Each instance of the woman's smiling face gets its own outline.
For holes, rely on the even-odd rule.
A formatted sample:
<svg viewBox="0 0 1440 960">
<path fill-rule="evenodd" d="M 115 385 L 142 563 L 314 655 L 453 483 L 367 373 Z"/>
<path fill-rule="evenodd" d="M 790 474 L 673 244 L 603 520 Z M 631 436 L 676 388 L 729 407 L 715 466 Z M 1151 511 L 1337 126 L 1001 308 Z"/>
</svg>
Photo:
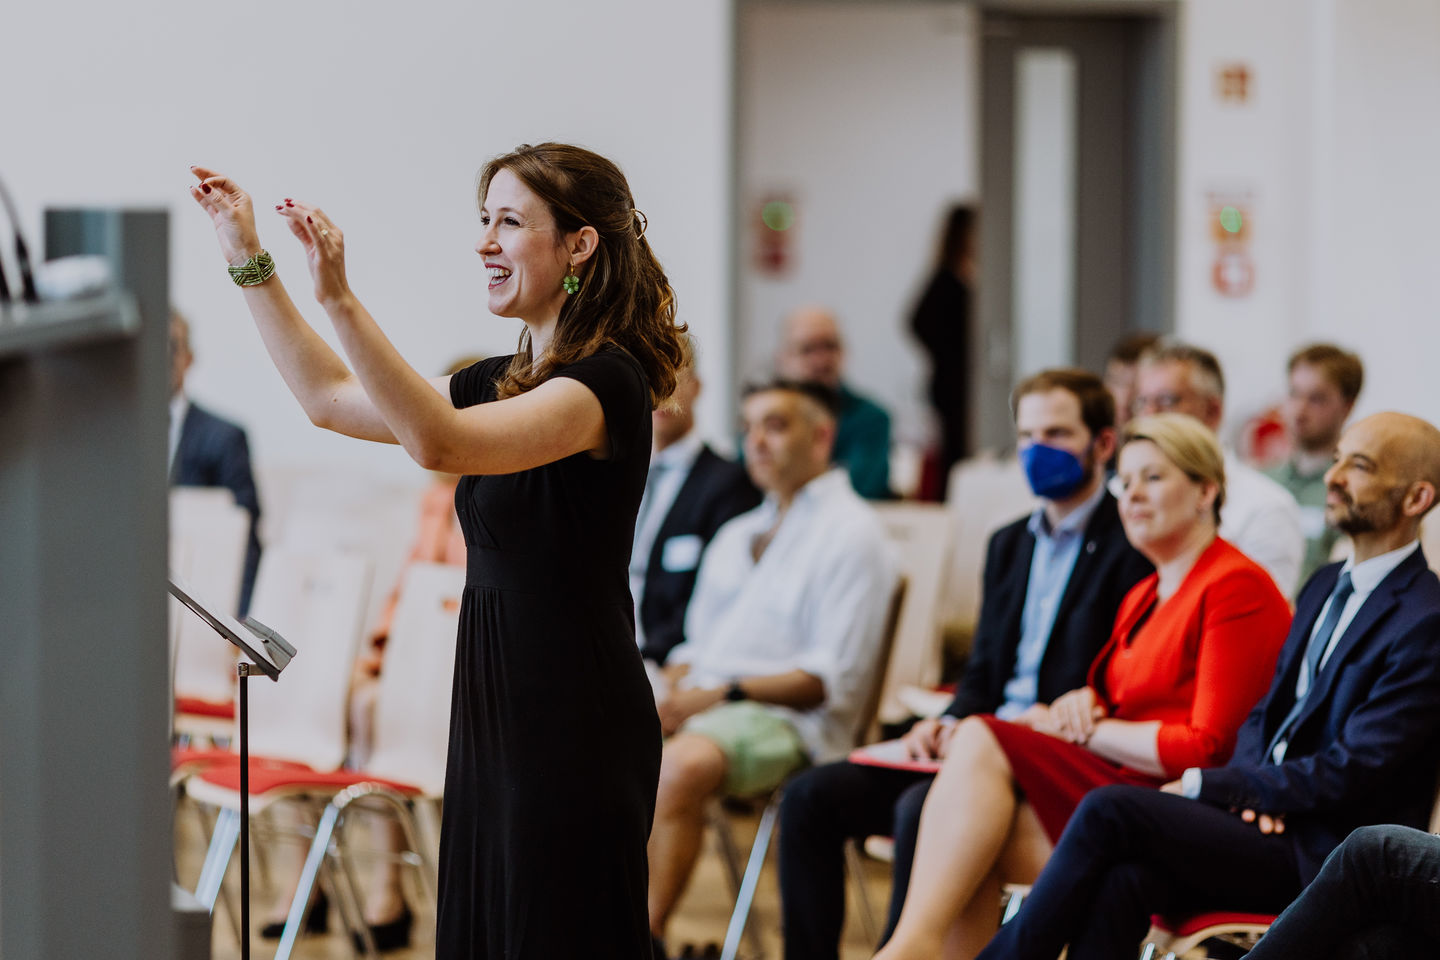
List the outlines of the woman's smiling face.
<svg viewBox="0 0 1440 960">
<path fill-rule="evenodd" d="M 488 308 L 492 314 L 540 323 L 557 316 L 567 296 L 561 284 L 571 265 L 548 206 L 508 169 L 500 169 L 491 180 L 481 207 L 482 236 L 476 246 L 488 272 Z"/>
</svg>

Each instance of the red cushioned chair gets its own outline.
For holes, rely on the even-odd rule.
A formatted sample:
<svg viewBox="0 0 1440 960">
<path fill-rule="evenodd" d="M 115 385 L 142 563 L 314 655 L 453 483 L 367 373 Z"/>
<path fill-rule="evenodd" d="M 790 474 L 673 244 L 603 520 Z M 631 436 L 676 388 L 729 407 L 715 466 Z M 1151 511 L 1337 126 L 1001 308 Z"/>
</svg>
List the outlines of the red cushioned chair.
<svg viewBox="0 0 1440 960">
<path fill-rule="evenodd" d="M 432 853 L 438 846 L 438 806 L 443 790 L 449 731 L 450 702 L 460 594 L 464 588 L 465 569 L 437 564 L 415 564 L 408 570 L 390 631 L 376 705 L 374 751 L 364 770 L 318 775 L 301 771 L 268 771 L 258 781 L 252 773 L 251 791 L 261 797 L 312 796 L 323 789 L 333 795 L 320 816 L 274 960 L 288 960 L 300 933 L 312 889 L 322 870 L 326 869 L 348 927 L 358 935 L 368 956 L 378 953 L 360 908 L 361 900 L 345 836 L 348 813 L 357 808 L 377 809 L 398 819 L 407 847 L 400 860 L 416 869 L 423 890 L 434 904 L 439 876 Z M 233 774 L 219 769 L 201 775 L 198 789 L 238 790 L 238 767 Z"/>
<path fill-rule="evenodd" d="M 278 788 L 266 794 L 255 789 L 260 781 L 300 770 L 332 772 L 342 764 L 346 749 L 347 699 L 351 672 L 363 625 L 371 571 L 369 559 L 337 551 L 306 551 L 280 545 L 271 547 L 262 558 L 252 606 L 256 616 L 292 641 L 299 652 L 276 683 L 260 678 L 249 684 L 252 793 L 251 813 L 262 813 L 276 801 L 315 798 Z M 181 751 L 174 756 L 172 780 L 189 799 L 218 810 L 195 896 L 211 911 L 222 890 L 224 877 L 240 831 L 239 759 L 229 751 Z M 317 787 L 321 803 L 339 787 Z M 232 774 L 235 786 L 225 788 Z"/>
</svg>

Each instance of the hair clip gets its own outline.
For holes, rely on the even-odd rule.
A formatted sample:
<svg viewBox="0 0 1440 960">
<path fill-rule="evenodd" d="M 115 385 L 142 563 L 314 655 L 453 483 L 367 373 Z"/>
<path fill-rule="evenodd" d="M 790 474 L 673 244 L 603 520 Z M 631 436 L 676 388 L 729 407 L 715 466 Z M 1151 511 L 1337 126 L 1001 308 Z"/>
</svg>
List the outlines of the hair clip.
<svg viewBox="0 0 1440 960">
<path fill-rule="evenodd" d="M 643 237 L 648 227 L 648 220 L 643 212 L 637 209 L 632 208 L 632 212 L 635 218 L 638 222 L 638 227 L 635 235 L 638 240 Z"/>
</svg>

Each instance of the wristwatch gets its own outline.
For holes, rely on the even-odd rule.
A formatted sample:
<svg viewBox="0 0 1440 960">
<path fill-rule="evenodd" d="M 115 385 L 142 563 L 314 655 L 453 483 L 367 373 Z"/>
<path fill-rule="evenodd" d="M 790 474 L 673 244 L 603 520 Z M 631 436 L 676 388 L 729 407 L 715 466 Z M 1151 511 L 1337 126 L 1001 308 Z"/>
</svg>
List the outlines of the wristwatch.
<svg viewBox="0 0 1440 960">
<path fill-rule="evenodd" d="M 732 702 L 737 702 L 747 700 L 748 696 L 742 687 L 738 679 L 734 679 L 728 685 L 725 692 L 725 700 Z"/>
</svg>

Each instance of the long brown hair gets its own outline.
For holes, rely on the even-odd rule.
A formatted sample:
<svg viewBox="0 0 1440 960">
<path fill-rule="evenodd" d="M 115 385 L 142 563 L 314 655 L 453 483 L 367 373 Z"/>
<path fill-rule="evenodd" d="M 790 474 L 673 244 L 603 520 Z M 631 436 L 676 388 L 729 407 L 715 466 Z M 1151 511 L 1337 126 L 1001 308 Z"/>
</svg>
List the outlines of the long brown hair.
<svg viewBox="0 0 1440 960">
<path fill-rule="evenodd" d="M 673 393 L 684 353 L 680 338 L 687 326 L 676 323 L 675 293 L 644 235 L 645 217 L 637 211 L 625 176 L 613 162 L 581 147 L 556 143 L 528 144 L 490 160 L 481 171 L 478 199 L 483 206 L 492 178 L 502 169 L 508 170 L 547 205 L 561 235 L 591 225 L 600 237 L 595 252 L 579 270 L 580 289 L 563 302 L 553 338 L 545 354 L 535 362 L 528 328 L 522 333 L 514 360 L 496 384 L 500 399 L 520 394 L 540 384 L 558 368 L 593 355 L 606 346 L 618 346 L 629 352 L 639 363 L 647 377 L 652 405 L 659 405 Z"/>
</svg>

